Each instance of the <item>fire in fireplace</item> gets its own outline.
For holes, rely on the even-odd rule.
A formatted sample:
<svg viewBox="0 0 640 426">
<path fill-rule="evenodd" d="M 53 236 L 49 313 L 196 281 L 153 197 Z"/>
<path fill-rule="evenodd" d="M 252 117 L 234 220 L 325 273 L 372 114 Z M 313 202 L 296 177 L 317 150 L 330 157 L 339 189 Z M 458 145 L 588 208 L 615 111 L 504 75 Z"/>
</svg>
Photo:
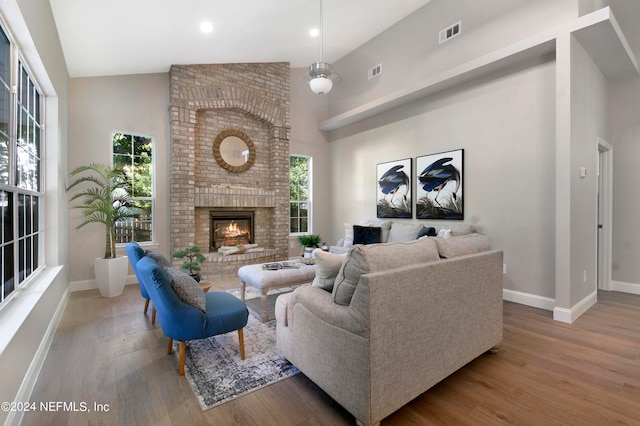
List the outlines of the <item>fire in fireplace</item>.
<svg viewBox="0 0 640 426">
<path fill-rule="evenodd" d="M 210 251 L 215 251 L 222 246 L 236 246 L 242 244 L 249 244 L 254 243 L 253 237 L 254 233 L 253 225 L 254 219 L 254 211 L 226 211 L 210 211 Z"/>
</svg>

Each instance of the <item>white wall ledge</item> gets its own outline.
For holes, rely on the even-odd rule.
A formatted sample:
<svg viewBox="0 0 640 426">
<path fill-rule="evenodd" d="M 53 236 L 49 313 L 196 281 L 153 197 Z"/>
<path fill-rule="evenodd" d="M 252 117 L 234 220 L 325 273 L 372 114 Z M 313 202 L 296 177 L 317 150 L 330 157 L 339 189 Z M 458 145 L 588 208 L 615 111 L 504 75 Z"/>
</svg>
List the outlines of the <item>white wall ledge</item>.
<svg viewBox="0 0 640 426">
<path fill-rule="evenodd" d="M 615 82 L 630 78 L 639 74 L 637 61 L 609 7 L 607 7 L 577 19 L 573 22 L 560 28 L 533 36 L 424 80 L 412 86 L 402 89 L 320 122 L 318 128 L 323 131 L 330 131 L 338 129 L 421 98 L 425 97 L 528 60 L 554 52 L 556 47 L 556 39 L 559 34 L 569 32 L 574 35 L 609 80 Z"/>
</svg>

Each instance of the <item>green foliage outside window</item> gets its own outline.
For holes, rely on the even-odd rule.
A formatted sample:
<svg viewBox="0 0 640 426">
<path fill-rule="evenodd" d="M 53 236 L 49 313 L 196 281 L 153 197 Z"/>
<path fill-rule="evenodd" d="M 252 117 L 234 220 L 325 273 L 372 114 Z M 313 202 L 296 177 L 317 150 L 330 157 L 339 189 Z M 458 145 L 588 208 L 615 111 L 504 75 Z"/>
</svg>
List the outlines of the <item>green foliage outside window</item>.
<svg viewBox="0 0 640 426">
<path fill-rule="evenodd" d="M 290 233 L 303 233 L 310 232 L 310 167 L 311 157 L 297 156 L 292 155 L 290 158 Z"/>
<path fill-rule="evenodd" d="M 121 133 L 114 133 L 112 138 L 113 150 L 113 160 L 114 166 L 123 169 L 130 184 L 128 191 L 130 193 L 135 213 L 133 221 L 122 222 L 118 224 L 117 243 L 126 243 L 130 241 L 148 242 L 153 240 L 152 230 L 153 226 L 153 174 L 152 165 L 153 139 L 149 136 Z"/>
</svg>

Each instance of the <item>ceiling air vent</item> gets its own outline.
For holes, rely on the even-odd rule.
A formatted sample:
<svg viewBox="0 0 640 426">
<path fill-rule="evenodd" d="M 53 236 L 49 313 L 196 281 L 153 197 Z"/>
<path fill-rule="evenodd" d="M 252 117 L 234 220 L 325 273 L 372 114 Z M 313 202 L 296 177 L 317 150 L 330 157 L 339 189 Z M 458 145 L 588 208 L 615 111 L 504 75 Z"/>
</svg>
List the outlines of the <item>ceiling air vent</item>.
<svg viewBox="0 0 640 426">
<path fill-rule="evenodd" d="M 371 79 L 377 77 L 381 74 L 382 69 L 381 68 L 381 64 L 379 64 L 373 67 L 368 70 L 368 79 Z"/>
<path fill-rule="evenodd" d="M 439 42 L 440 44 L 460 34 L 461 30 L 461 21 L 458 21 L 458 22 L 444 29 L 439 32 Z"/>
</svg>

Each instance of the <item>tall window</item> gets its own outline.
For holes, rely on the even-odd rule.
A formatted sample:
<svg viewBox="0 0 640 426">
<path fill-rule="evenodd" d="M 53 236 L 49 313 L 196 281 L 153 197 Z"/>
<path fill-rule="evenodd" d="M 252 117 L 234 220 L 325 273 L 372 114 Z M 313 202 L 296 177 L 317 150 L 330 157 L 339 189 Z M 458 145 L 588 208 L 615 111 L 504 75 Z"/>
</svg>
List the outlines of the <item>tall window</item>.
<svg viewBox="0 0 640 426">
<path fill-rule="evenodd" d="M 113 162 L 115 166 L 124 170 L 130 182 L 129 192 L 133 202 L 134 216 L 132 220 L 120 222 L 116 225 L 116 243 L 127 243 L 131 241 L 144 242 L 153 242 L 153 168 L 152 154 L 153 148 L 153 138 L 148 136 L 117 132 L 112 134 L 113 152 Z"/>
<path fill-rule="evenodd" d="M 43 229 L 40 219 L 41 204 L 43 199 L 41 170 L 43 117 L 42 116 L 42 95 L 26 66 L 20 59 L 5 31 L 0 27 L 0 214 L 1 228 L 0 244 L 1 272 L 0 302 L 4 301 L 35 271 L 42 265 L 40 245 L 41 247 Z"/>
<path fill-rule="evenodd" d="M 311 222 L 311 157 L 291 155 L 290 158 L 290 233 L 295 234 L 312 232 Z"/>
</svg>

